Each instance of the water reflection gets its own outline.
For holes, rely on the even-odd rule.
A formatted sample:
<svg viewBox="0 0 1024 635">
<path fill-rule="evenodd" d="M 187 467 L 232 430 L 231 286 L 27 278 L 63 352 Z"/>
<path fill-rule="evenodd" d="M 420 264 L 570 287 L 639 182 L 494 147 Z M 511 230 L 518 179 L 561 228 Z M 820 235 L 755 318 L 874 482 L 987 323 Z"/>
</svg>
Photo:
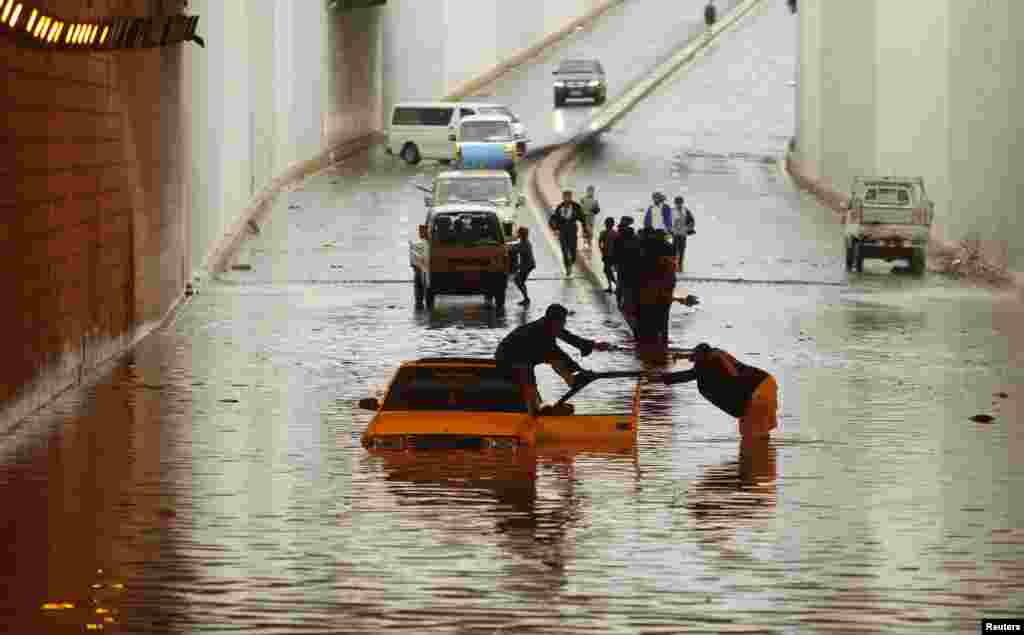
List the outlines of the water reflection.
<svg viewBox="0 0 1024 635">
<path fill-rule="evenodd" d="M 700 479 L 691 485 L 685 505 L 689 511 L 691 524 L 700 533 L 700 543 L 706 547 L 714 547 L 723 555 L 745 559 L 751 556 L 739 553 L 736 543 L 737 531 L 756 525 L 773 514 L 777 504 L 777 486 L 776 448 L 766 439 L 740 441 L 737 460 L 706 468 Z"/>
<path fill-rule="evenodd" d="M 367 461 L 380 462 L 388 492 L 399 499 L 403 508 L 422 506 L 431 509 L 430 522 L 448 535 L 470 532 L 491 536 L 500 559 L 499 587 L 532 602 L 543 602 L 550 598 L 550 592 L 565 587 L 568 581 L 567 566 L 574 558 L 571 533 L 581 526 L 592 504 L 577 468 L 577 461 L 631 463 L 630 474 L 637 475 L 635 449 L 592 448 L 564 445 L 517 452 L 497 451 L 416 452 L 398 451 L 372 451 Z"/>
<path fill-rule="evenodd" d="M 507 307 L 505 312 L 497 312 L 493 305 L 486 304 L 477 297 L 472 300 L 457 300 L 446 302 L 440 299 L 433 309 L 413 309 L 413 321 L 416 326 L 429 329 L 441 329 L 453 327 L 470 329 L 477 328 L 509 328 L 509 313 L 520 313 L 516 311 L 512 311 Z"/>
</svg>

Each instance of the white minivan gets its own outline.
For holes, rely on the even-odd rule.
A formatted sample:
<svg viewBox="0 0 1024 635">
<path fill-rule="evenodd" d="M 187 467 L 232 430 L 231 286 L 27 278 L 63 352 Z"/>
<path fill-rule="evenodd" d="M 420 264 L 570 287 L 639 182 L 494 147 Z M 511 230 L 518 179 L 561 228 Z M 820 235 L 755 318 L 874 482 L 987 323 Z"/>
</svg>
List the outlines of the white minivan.
<svg viewBox="0 0 1024 635">
<path fill-rule="evenodd" d="M 396 104 L 393 109 L 390 122 L 386 152 L 400 157 L 409 164 L 416 164 L 423 159 L 427 159 L 448 162 L 455 158 L 455 136 L 462 118 L 477 115 L 503 115 L 511 120 L 519 154 L 525 154 L 527 141 L 524 125 L 507 106 L 499 104 L 472 102 L 408 102 Z"/>
</svg>

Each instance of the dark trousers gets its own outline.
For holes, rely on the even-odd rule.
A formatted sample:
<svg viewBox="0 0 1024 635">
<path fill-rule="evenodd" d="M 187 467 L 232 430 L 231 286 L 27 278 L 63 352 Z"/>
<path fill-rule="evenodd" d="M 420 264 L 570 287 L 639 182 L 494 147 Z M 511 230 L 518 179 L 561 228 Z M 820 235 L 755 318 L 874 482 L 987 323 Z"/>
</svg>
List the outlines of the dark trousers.
<svg viewBox="0 0 1024 635">
<path fill-rule="evenodd" d="M 560 245 L 563 257 L 564 266 L 568 272 L 571 268 L 574 263 L 575 265 L 577 254 L 577 242 L 576 237 L 574 234 L 571 238 L 560 237 Z"/>
<path fill-rule="evenodd" d="M 533 269 L 531 266 L 530 268 L 517 270 L 514 276 L 514 283 L 521 293 L 524 299 L 528 299 L 528 294 L 526 288 L 526 281 Z"/>
<path fill-rule="evenodd" d="M 682 266 L 685 254 L 687 241 L 686 236 L 675 235 L 673 238 L 673 242 L 674 252 L 677 259 L 678 266 Z"/>
<path fill-rule="evenodd" d="M 605 260 L 603 265 L 604 273 L 608 281 L 609 288 L 612 288 L 612 284 L 617 284 L 615 275 L 614 266 Z"/>
<path fill-rule="evenodd" d="M 668 326 L 671 304 L 659 303 L 641 304 L 637 307 L 638 336 L 648 342 L 654 344 L 662 344 L 667 341 L 668 331 Z"/>
</svg>

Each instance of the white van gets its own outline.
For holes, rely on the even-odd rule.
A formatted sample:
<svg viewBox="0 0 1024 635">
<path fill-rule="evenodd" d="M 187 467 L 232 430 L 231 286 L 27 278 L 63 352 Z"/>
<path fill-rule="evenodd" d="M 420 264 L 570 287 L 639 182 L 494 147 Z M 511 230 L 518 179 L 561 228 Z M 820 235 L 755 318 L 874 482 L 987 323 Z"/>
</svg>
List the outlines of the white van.
<svg viewBox="0 0 1024 635">
<path fill-rule="evenodd" d="M 523 124 L 506 106 L 499 104 L 472 102 L 409 102 L 396 104 L 391 115 L 386 152 L 397 155 L 410 164 L 417 164 L 422 158 L 447 162 L 455 158 L 455 135 L 462 118 L 477 115 L 504 115 L 512 122 L 519 153 L 525 154 L 527 140 Z"/>
</svg>

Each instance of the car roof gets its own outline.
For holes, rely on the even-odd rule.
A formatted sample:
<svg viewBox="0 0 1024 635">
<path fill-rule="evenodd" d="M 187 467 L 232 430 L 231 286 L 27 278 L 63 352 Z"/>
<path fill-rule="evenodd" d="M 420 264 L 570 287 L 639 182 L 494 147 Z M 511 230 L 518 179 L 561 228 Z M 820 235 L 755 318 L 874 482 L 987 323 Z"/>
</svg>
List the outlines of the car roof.
<svg viewBox="0 0 1024 635">
<path fill-rule="evenodd" d="M 474 357 L 427 357 L 403 363 L 402 366 L 444 366 L 448 365 L 493 367 L 497 365 L 494 358 Z"/>
<path fill-rule="evenodd" d="M 497 205 L 489 203 L 470 202 L 468 203 L 453 203 L 437 206 L 432 209 L 432 215 L 454 214 L 467 213 L 486 213 L 497 214 Z"/>
<path fill-rule="evenodd" d="M 442 172 L 436 175 L 434 179 L 448 179 L 471 178 L 499 178 L 503 180 L 512 181 L 507 172 L 503 170 L 487 169 L 479 170 L 451 170 Z"/>
<path fill-rule="evenodd" d="M 439 107 L 487 107 L 508 108 L 504 104 L 487 102 L 466 102 L 444 101 L 431 101 L 414 102 L 400 102 L 395 104 L 393 108 L 406 107 L 416 108 Z"/>
<path fill-rule="evenodd" d="M 483 122 L 503 122 L 511 124 L 512 122 L 511 118 L 506 115 L 498 114 L 489 114 L 485 115 L 475 115 L 464 117 L 461 121 L 462 123 Z"/>
</svg>

